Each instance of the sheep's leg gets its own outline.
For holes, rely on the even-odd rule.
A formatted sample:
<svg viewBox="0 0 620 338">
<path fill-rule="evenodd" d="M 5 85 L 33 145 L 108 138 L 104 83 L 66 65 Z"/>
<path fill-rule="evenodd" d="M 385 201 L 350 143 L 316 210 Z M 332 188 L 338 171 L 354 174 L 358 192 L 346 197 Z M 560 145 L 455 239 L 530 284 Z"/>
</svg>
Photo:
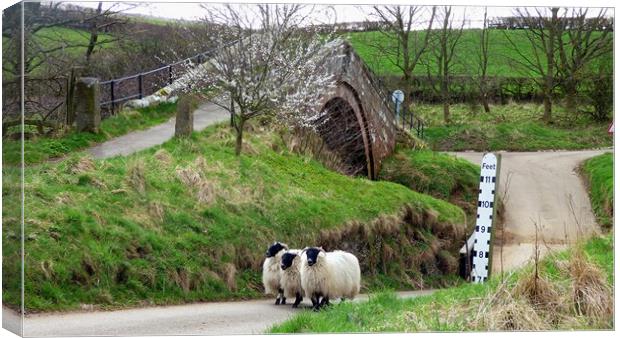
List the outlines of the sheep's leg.
<svg viewBox="0 0 620 338">
<path fill-rule="evenodd" d="M 329 298 L 328 296 L 324 296 L 320 303 L 319 307 L 328 306 L 332 304 L 329 302 Z"/>
<path fill-rule="evenodd" d="M 296 296 L 294 304 L 292 306 L 293 308 L 297 308 L 299 304 L 300 304 L 303 299 L 303 297 L 301 297 L 300 293 L 296 293 Z"/>
<path fill-rule="evenodd" d="M 279 293 L 276 297 L 275 305 L 280 305 L 280 296 Z"/>
<path fill-rule="evenodd" d="M 320 306 L 319 299 L 319 295 L 315 293 L 311 296 L 312 306 L 314 311 L 318 311 L 319 309 L 319 304 Z"/>
<path fill-rule="evenodd" d="M 279 293 L 281 300 L 280 306 L 281 305 L 286 305 L 286 298 L 284 296 L 283 289 L 279 289 Z"/>
</svg>

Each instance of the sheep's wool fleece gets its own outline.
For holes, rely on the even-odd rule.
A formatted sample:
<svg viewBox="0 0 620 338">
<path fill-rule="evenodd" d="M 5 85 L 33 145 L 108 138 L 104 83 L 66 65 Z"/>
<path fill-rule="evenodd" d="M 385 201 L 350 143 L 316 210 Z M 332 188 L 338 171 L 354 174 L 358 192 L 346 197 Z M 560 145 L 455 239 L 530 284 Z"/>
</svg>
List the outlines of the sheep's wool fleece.
<svg viewBox="0 0 620 338">
<path fill-rule="evenodd" d="M 286 250 L 281 250 L 273 257 L 267 257 L 263 264 L 263 268 L 262 279 L 265 291 L 265 294 L 276 295 L 279 293 L 280 285 L 281 274 L 282 270 L 281 271 L 280 265 L 281 259 Z"/>
<path fill-rule="evenodd" d="M 299 254 L 301 250 L 293 249 L 286 252 L 291 253 L 297 254 L 293 261 L 292 265 L 287 269 L 282 271 L 281 284 L 282 288 L 284 291 L 284 296 L 287 298 L 295 298 L 298 292 L 303 298 L 304 294 L 301 283 L 300 269 L 301 265 L 301 258 Z"/>
<path fill-rule="evenodd" d="M 302 257 L 302 266 L 300 270 L 302 282 L 302 287 L 307 296 L 311 296 L 316 293 L 332 299 L 341 297 L 352 299 L 360 292 L 361 272 L 358 259 L 353 255 L 347 252 L 336 250 L 319 256 L 316 263 L 312 266 L 307 265 L 307 257 Z"/>
</svg>

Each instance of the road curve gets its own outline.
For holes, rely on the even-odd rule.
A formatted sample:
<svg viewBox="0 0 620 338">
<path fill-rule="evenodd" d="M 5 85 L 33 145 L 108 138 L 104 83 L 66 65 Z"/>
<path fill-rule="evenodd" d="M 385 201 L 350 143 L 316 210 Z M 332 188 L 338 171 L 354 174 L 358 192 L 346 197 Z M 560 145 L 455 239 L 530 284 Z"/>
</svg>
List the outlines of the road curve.
<svg viewBox="0 0 620 338">
<path fill-rule="evenodd" d="M 534 252 L 537 223 L 539 227 L 540 248 L 543 255 L 546 251 L 565 247 L 568 244 L 600 230 L 592 211 L 587 190 L 576 170 L 582 161 L 605 152 L 612 152 L 612 148 L 602 150 L 527 152 L 498 152 L 501 156 L 501 165 L 498 198 L 504 196 L 505 214 L 503 245 L 495 247 L 493 251 L 493 272 L 502 270 L 507 271 L 518 267 L 530 261 Z M 453 154 L 479 165 L 484 153 L 468 152 L 458 152 Z M 494 232 L 495 240 L 501 240 L 502 232 Z"/>
<path fill-rule="evenodd" d="M 294 309 L 289 305 L 276 307 L 271 299 L 244 301 L 201 303 L 110 311 L 55 313 L 35 314 L 27 315 L 24 321 L 24 336 L 111 336 L 180 335 L 218 335 L 263 333 L 274 324 L 284 321 L 296 313 L 311 310 L 305 309 Z M 432 290 L 398 292 L 399 297 L 408 298 L 432 294 Z M 19 316 L 11 310 L 3 308 L 4 317 L 19 320 Z M 355 301 L 367 300 L 367 295 L 360 295 Z M 306 301 L 301 305 L 306 308 L 311 305 Z"/>
<path fill-rule="evenodd" d="M 175 117 L 173 117 L 166 122 L 152 127 L 145 130 L 131 132 L 122 136 L 111 139 L 88 149 L 88 152 L 95 158 L 100 159 L 112 157 L 119 155 L 125 156 L 144 149 L 159 145 L 170 139 L 174 136 L 175 124 Z M 230 116 L 226 110 L 212 103 L 204 103 L 194 113 L 194 130 L 199 131 L 210 125 L 228 120 Z"/>
</svg>

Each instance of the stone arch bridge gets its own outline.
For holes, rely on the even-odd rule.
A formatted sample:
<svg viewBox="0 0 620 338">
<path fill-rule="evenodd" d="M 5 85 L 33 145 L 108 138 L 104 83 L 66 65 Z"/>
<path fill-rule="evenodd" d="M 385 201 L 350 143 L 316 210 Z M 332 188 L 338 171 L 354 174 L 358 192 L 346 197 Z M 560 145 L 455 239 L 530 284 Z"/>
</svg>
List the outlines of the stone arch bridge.
<svg viewBox="0 0 620 338">
<path fill-rule="evenodd" d="M 352 175 L 363 175 L 373 179 L 377 177 L 383 160 L 393 152 L 396 142 L 397 124 L 388 93 L 378 81 L 350 44 L 343 40 L 336 40 L 325 45 L 319 55 L 318 64 L 323 66 L 318 71 L 334 75 L 337 86 L 334 90 L 326 91 L 315 107 L 319 111 L 327 113 L 320 119 L 316 129 L 327 147 L 339 157 L 344 163 L 345 173 Z"/>
<path fill-rule="evenodd" d="M 321 137 L 326 148 L 337 157 L 341 164 L 337 166 L 343 173 L 351 175 L 363 175 L 373 179 L 377 177 L 383 160 L 393 152 L 396 142 L 397 124 L 388 93 L 357 54 L 349 43 L 339 38 L 324 45 L 313 60 L 320 66 L 318 72 L 333 76 L 337 85 L 335 89 L 327 89 L 313 108 L 320 112 L 325 112 L 319 120 L 315 129 Z M 146 106 L 169 99 L 170 94 L 182 87 L 186 77 L 193 74 L 186 74 L 169 85 L 143 99 L 128 101 L 129 105 L 139 107 Z"/>
</svg>

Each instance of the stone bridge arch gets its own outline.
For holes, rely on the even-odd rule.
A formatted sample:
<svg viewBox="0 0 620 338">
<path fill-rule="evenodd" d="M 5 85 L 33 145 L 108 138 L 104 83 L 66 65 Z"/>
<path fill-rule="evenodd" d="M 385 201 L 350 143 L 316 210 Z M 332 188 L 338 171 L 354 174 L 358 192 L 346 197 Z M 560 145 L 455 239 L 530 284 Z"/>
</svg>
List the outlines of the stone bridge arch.
<svg viewBox="0 0 620 338">
<path fill-rule="evenodd" d="M 374 178 L 374 167 L 371 165 L 374 161 L 366 115 L 363 105 L 356 90 L 348 82 L 340 82 L 332 93 L 323 97 L 319 104 L 320 108 L 326 114 L 318 122 L 316 129 L 328 148 L 339 156 L 343 163 L 343 172 L 350 175 L 362 175 Z"/>
<path fill-rule="evenodd" d="M 365 64 L 355 52 L 351 45 L 345 41 L 339 39 L 325 45 L 319 55 L 320 72 L 333 75 L 337 84 L 335 89 L 327 91 L 315 106 L 315 110 L 326 113 L 317 121 L 316 129 L 327 147 L 338 156 L 343 163 L 343 173 L 351 175 L 363 175 L 373 179 L 377 177 L 383 160 L 394 151 L 397 126 L 393 112 L 390 108 L 389 98 L 386 91 Z"/>
</svg>

